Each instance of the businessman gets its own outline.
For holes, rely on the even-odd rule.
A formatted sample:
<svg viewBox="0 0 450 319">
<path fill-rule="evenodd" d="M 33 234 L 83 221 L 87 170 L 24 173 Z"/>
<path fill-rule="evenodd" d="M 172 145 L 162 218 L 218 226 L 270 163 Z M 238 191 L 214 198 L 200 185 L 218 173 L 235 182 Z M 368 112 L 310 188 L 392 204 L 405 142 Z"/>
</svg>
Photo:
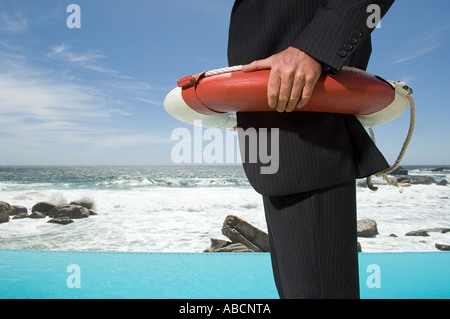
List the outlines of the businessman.
<svg viewBox="0 0 450 319">
<path fill-rule="evenodd" d="M 356 222 L 356 198 L 355 179 L 367 176 L 387 168 L 388 164 L 357 119 L 352 115 L 292 111 L 307 104 L 322 71 L 335 76 L 345 65 L 366 69 L 371 52 L 371 35 L 374 25 L 368 22 L 374 6 L 379 9 L 381 18 L 388 10 L 395 0 L 236 0 L 232 10 L 229 33 L 228 53 L 229 65 L 245 65 L 243 70 L 249 72 L 261 69 L 271 69 L 268 87 L 268 100 L 273 112 L 258 112 L 238 113 L 238 126 L 244 131 L 249 128 L 279 129 L 279 170 L 274 174 L 260 174 L 261 162 L 252 163 L 243 157 L 244 169 L 249 180 L 256 191 L 262 193 L 269 236 L 273 274 L 280 298 L 359 298 L 359 288 Z M 245 139 L 245 134 L 240 134 L 240 143 L 247 148 L 244 154 L 248 155 L 249 146 Z"/>
</svg>

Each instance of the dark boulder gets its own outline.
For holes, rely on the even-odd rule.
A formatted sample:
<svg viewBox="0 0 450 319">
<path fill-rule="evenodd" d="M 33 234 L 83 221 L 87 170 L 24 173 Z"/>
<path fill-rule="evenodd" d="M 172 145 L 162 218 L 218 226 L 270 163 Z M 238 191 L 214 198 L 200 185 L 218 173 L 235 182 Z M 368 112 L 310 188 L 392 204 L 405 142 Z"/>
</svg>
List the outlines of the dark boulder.
<svg viewBox="0 0 450 319">
<path fill-rule="evenodd" d="M 36 203 L 32 208 L 32 212 L 38 212 L 43 213 L 48 215 L 48 214 L 51 210 L 52 209 L 56 207 L 56 205 L 52 203 L 48 202 L 38 202 L 40 203 Z"/>
<path fill-rule="evenodd" d="M 448 232 L 450 232 L 450 228 L 426 228 L 428 229 L 423 229 L 424 231 L 431 232 L 438 232 L 444 234 Z"/>
<path fill-rule="evenodd" d="M 231 244 L 231 242 L 225 240 L 213 238 L 211 238 L 210 241 L 211 242 L 210 247 L 205 250 L 204 252 L 215 252 L 219 249 Z"/>
<path fill-rule="evenodd" d="M 52 208 L 48 214 L 51 218 L 66 217 L 68 217 L 73 219 L 86 218 L 90 216 L 89 209 L 88 209 L 80 205 L 72 204 L 71 205 L 59 206 Z"/>
<path fill-rule="evenodd" d="M 366 219 L 362 220 L 358 220 L 357 223 L 357 236 L 360 237 L 372 237 L 379 234 L 379 233 L 377 229 L 377 223 L 373 220 L 369 219 Z"/>
<path fill-rule="evenodd" d="M 424 185 L 430 185 L 436 183 L 436 180 L 429 176 L 419 176 L 413 175 L 415 176 L 405 176 L 396 178 L 397 182 L 400 183 L 406 183 L 413 184 L 419 185 L 417 184 Z"/>
<path fill-rule="evenodd" d="M 29 218 L 36 219 L 42 218 L 46 218 L 47 216 L 43 213 L 36 211 L 32 212 L 29 216 Z"/>
<path fill-rule="evenodd" d="M 450 167 L 437 167 L 439 168 L 435 168 L 430 171 L 434 172 L 441 172 L 445 170 L 450 170 Z"/>
<path fill-rule="evenodd" d="M 56 218 L 53 218 L 48 221 L 48 223 L 55 223 L 59 224 L 66 225 L 73 222 L 73 220 L 68 217 L 60 217 Z"/>
<path fill-rule="evenodd" d="M 70 205 L 79 205 L 84 207 L 88 209 L 92 209 L 94 205 L 95 204 L 91 201 L 85 200 L 81 200 L 79 201 L 75 201 L 70 203 Z"/>
<path fill-rule="evenodd" d="M 442 179 L 442 180 L 436 183 L 436 185 L 442 186 L 446 186 L 450 183 L 445 179 Z"/>
<path fill-rule="evenodd" d="M 405 236 L 422 236 L 424 237 L 429 236 L 428 232 L 424 230 L 417 230 L 415 231 L 411 231 L 406 233 Z"/>
<path fill-rule="evenodd" d="M 429 232 L 438 232 L 444 234 L 448 232 L 450 232 L 450 228 L 425 228 L 427 229 L 422 229 L 411 231 L 406 233 L 405 236 L 429 236 Z"/>
<path fill-rule="evenodd" d="M 5 207 L 6 206 L 0 205 L 0 223 L 1 223 L 9 222 L 10 216 L 9 218 L 9 214 Z"/>
<path fill-rule="evenodd" d="M 21 212 L 17 214 L 11 219 L 21 219 L 30 217 L 27 212 Z"/>
<path fill-rule="evenodd" d="M 400 165 L 397 169 L 390 173 L 388 174 L 391 175 L 397 176 L 402 175 L 408 175 L 408 170 L 404 168 L 401 166 Z"/>
<path fill-rule="evenodd" d="M 203 252 L 253 252 L 255 251 L 251 249 L 244 245 L 240 243 L 233 243 L 229 241 L 218 239 L 211 238 L 211 246 Z"/>
<path fill-rule="evenodd" d="M 445 251 L 450 251 L 450 245 L 448 245 L 436 243 L 435 246 L 438 250 Z"/>
<path fill-rule="evenodd" d="M 11 213 L 13 209 L 11 205 L 9 203 L 2 201 L 0 201 L 0 207 L 3 207 L 4 211 L 5 210 L 8 215 L 12 215 Z"/>
<path fill-rule="evenodd" d="M 226 236 L 234 243 L 239 243 L 256 252 L 269 252 L 269 243 L 268 234 L 253 226 L 247 222 L 233 215 L 228 215 L 223 224 L 222 230 L 222 234 Z"/>
<path fill-rule="evenodd" d="M 368 186 L 366 180 L 362 180 L 357 182 L 357 187 L 362 188 L 368 188 Z"/>
<path fill-rule="evenodd" d="M 13 215 L 24 214 L 28 215 L 28 209 L 26 207 L 17 205 L 12 205 L 10 215 Z"/>
</svg>

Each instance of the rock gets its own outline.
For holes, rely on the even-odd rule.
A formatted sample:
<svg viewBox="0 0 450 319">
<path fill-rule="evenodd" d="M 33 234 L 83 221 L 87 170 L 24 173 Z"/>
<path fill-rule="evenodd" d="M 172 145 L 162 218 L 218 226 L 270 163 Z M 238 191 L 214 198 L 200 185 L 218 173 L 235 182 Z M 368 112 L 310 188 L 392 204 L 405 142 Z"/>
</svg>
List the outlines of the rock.
<svg viewBox="0 0 450 319">
<path fill-rule="evenodd" d="M 379 234 L 377 229 L 377 225 L 375 221 L 370 219 L 366 219 L 362 220 L 358 220 L 357 225 L 357 236 L 360 237 L 371 237 L 376 235 Z"/>
<path fill-rule="evenodd" d="M 17 214 L 11 219 L 21 219 L 30 217 L 27 212 L 21 212 Z"/>
<path fill-rule="evenodd" d="M 428 229 L 424 229 L 424 231 L 429 232 L 438 232 L 443 234 L 449 232 L 450 232 L 450 228 L 426 228 Z"/>
<path fill-rule="evenodd" d="M 80 205 L 73 204 L 69 204 L 71 205 L 59 206 L 52 208 L 48 214 L 51 218 L 66 217 L 68 217 L 73 219 L 86 218 L 90 216 L 89 209 L 88 209 Z"/>
<path fill-rule="evenodd" d="M 445 179 L 442 179 L 442 180 L 436 183 L 436 185 L 442 186 L 446 186 L 450 183 Z"/>
<path fill-rule="evenodd" d="M 35 219 L 42 218 L 46 218 L 47 216 L 43 213 L 36 211 L 32 212 L 29 216 L 29 218 Z"/>
<path fill-rule="evenodd" d="M 398 183 L 404 183 L 415 184 L 426 185 L 430 185 L 437 182 L 431 177 L 429 176 L 418 176 L 415 175 L 411 176 L 404 176 L 396 178 Z"/>
<path fill-rule="evenodd" d="M 0 201 L 0 207 L 4 207 L 3 208 L 8 215 L 11 215 L 12 210 L 12 206 L 8 203 L 3 201 Z"/>
<path fill-rule="evenodd" d="M 1 223 L 9 222 L 10 216 L 9 218 L 9 214 L 6 208 L 4 207 L 6 206 L 0 205 L 0 223 Z"/>
<path fill-rule="evenodd" d="M 98 215 L 98 213 L 90 209 L 89 210 L 89 214 L 90 216 L 94 215 Z"/>
<path fill-rule="evenodd" d="M 18 219 L 28 217 L 28 212 L 27 208 L 22 206 L 16 205 L 11 205 L 8 203 L 0 201 L 0 211 L 4 212 L 5 213 L 9 215 L 7 216 L 14 216 L 21 215 L 18 217 L 12 219 Z M 3 220 L 3 222 L 8 221 L 4 216 L 2 218 L 0 215 L 0 220 Z"/>
<path fill-rule="evenodd" d="M 240 243 L 253 251 L 258 252 L 266 252 L 270 251 L 269 244 L 268 234 L 253 226 L 247 222 L 233 215 L 228 215 L 223 224 L 222 230 L 222 234 L 229 238 L 233 243 Z"/>
<path fill-rule="evenodd" d="M 79 205 L 84 207 L 88 209 L 92 209 L 94 205 L 93 202 L 89 201 L 83 200 L 81 201 L 75 201 L 70 203 L 70 205 Z"/>
<path fill-rule="evenodd" d="M 211 247 L 205 250 L 204 252 L 255 252 L 244 245 L 240 243 L 234 243 L 234 244 L 228 241 L 224 240 L 211 238 Z"/>
<path fill-rule="evenodd" d="M 368 188 L 368 186 L 366 180 L 362 180 L 364 181 L 358 181 L 357 183 L 357 187 L 364 188 Z"/>
<path fill-rule="evenodd" d="M 231 244 L 231 242 L 224 240 L 212 238 L 210 239 L 211 243 L 210 247 L 203 251 L 206 252 L 214 252 L 219 249 L 226 246 Z"/>
<path fill-rule="evenodd" d="M 48 220 L 48 223 L 55 223 L 59 224 L 66 225 L 73 222 L 73 220 L 68 217 L 59 217 Z"/>
<path fill-rule="evenodd" d="M 48 215 L 51 209 L 55 208 L 56 206 L 55 204 L 48 202 L 39 202 L 32 207 L 32 212 L 40 212 Z"/>
<path fill-rule="evenodd" d="M 445 170 L 450 170 L 450 167 L 437 167 L 439 168 L 435 168 L 430 171 L 434 172 L 441 172 Z"/>
<path fill-rule="evenodd" d="M 362 252 L 362 248 L 360 242 L 357 242 L 357 252 Z"/>
<path fill-rule="evenodd" d="M 423 229 L 411 231 L 405 234 L 405 236 L 429 236 L 428 232 L 438 232 L 443 234 L 449 232 L 450 232 L 450 228 L 426 228 L 428 229 Z"/>
<path fill-rule="evenodd" d="M 26 214 L 28 217 L 28 212 L 27 208 L 23 206 L 13 205 L 12 204 L 10 215 Z"/>
<path fill-rule="evenodd" d="M 445 251 L 450 251 L 450 245 L 448 245 L 436 243 L 435 246 L 438 250 Z"/>
<path fill-rule="evenodd" d="M 396 238 L 399 237 L 395 234 L 392 233 L 387 236 Z"/>
<path fill-rule="evenodd" d="M 408 175 L 408 170 L 407 170 L 404 168 L 400 166 L 396 169 L 396 170 L 388 174 L 388 175 L 392 175 L 396 176 L 401 175 Z"/>
<path fill-rule="evenodd" d="M 411 231 L 406 233 L 405 236 L 429 236 L 428 232 L 424 230 L 417 230 L 415 231 Z"/>
<path fill-rule="evenodd" d="M 216 250 L 215 252 L 255 252 L 254 250 L 250 249 L 244 245 L 240 243 L 235 243 L 223 247 Z"/>
</svg>

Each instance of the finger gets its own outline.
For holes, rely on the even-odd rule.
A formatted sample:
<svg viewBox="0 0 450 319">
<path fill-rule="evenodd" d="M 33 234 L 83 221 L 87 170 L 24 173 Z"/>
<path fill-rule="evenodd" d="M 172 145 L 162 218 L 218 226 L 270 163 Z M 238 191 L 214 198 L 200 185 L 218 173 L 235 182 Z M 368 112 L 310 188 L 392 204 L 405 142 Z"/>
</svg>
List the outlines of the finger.
<svg viewBox="0 0 450 319">
<path fill-rule="evenodd" d="M 292 90 L 291 91 L 289 101 L 286 107 L 286 112 L 292 112 L 296 107 L 300 101 L 300 97 L 301 98 L 304 85 L 304 79 L 300 77 L 295 80 L 292 86 Z"/>
<path fill-rule="evenodd" d="M 283 112 L 285 111 L 291 96 L 291 93 L 293 85 L 293 74 L 291 73 L 285 73 L 281 78 L 281 80 L 278 98 L 277 109 L 278 112 Z"/>
<path fill-rule="evenodd" d="M 268 97 L 268 101 L 269 107 L 273 109 L 277 107 L 278 103 L 279 92 L 281 83 L 281 79 L 279 75 L 275 72 L 270 72 L 267 91 Z"/>
<path fill-rule="evenodd" d="M 245 72 L 251 72 L 259 70 L 268 69 L 272 68 L 271 67 L 271 59 L 269 58 L 266 59 L 253 61 L 252 63 L 245 65 L 242 67 L 242 71 Z"/>
<path fill-rule="evenodd" d="M 312 95 L 314 89 L 315 83 L 316 82 L 306 82 L 302 92 L 301 97 L 297 105 L 297 108 L 300 109 L 304 107 L 309 101 Z"/>
</svg>

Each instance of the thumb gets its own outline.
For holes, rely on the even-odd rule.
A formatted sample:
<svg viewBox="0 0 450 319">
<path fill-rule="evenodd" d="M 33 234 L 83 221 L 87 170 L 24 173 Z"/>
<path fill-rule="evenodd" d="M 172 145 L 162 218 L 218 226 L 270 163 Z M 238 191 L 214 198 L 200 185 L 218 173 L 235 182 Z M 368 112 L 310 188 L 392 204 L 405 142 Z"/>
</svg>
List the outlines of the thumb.
<svg viewBox="0 0 450 319">
<path fill-rule="evenodd" d="M 269 56 L 269 58 L 261 60 L 257 60 L 249 64 L 243 66 L 242 71 L 245 72 L 249 72 L 266 69 L 271 69 L 271 59 Z"/>
</svg>

